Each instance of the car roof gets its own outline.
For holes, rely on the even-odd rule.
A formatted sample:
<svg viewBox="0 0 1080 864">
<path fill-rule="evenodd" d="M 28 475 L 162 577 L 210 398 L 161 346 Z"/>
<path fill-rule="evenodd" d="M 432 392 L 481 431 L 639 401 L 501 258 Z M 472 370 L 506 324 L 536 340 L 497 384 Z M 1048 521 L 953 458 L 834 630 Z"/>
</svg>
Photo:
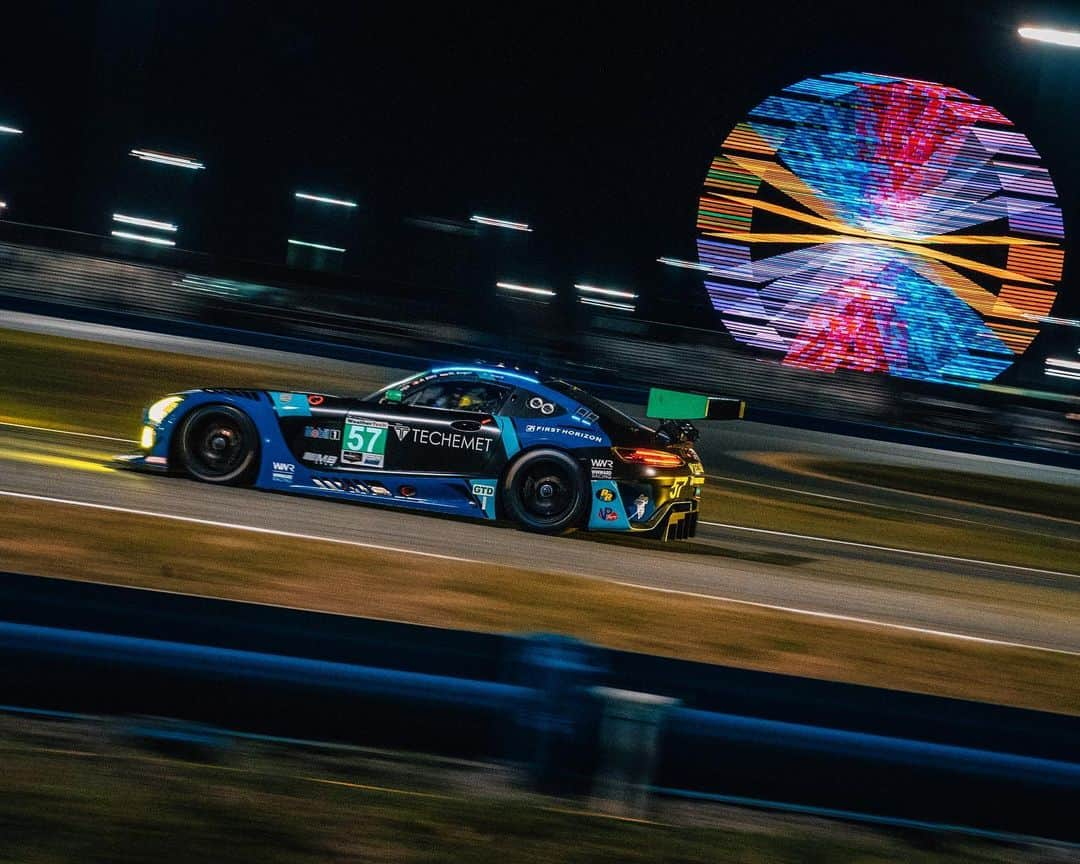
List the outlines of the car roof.
<svg viewBox="0 0 1080 864">
<path fill-rule="evenodd" d="M 415 377 L 420 377 L 433 374 L 450 374 L 473 375 L 486 379 L 494 378 L 498 380 L 509 379 L 516 382 L 537 385 L 541 383 L 538 377 L 502 367 L 454 365 L 434 367 Z"/>
</svg>

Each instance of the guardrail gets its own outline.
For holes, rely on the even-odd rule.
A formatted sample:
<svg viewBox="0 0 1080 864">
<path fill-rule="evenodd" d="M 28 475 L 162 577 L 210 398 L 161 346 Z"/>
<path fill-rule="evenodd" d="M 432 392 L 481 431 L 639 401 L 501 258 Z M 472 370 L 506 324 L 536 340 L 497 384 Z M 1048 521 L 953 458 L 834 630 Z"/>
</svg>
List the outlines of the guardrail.
<svg viewBox="0 0 1080 864">
<path fill-rule="evenodd" d="M 1080 793 L 1080 719 L 609 651 L 553 636 L 504 637 L 0 573 L 0 595 L 7 599 L 0 620 L 0 702 L 92 713 L 156 715 L 262 733 L 393 746 L 506 760 L 526 766 L 533 783 L 546 792 L 595 796 L 601 806 L 627 813 L 643 813 L 649 792 L 800 806 L 915 824 L 934 823 L 1080 842 L 1074 807 Z M 906 724 L 921 735 L 899 733 Z M 727 700 L 737 711 L 716 709 Z"/>
</svg>

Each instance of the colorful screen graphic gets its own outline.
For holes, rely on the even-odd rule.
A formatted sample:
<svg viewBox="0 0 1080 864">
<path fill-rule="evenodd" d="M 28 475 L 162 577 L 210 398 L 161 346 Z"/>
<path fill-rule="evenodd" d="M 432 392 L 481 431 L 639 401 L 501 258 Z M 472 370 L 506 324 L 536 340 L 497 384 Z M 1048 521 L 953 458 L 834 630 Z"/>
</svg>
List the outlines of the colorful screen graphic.
<svg viewBox="0 0 1080 864">
<path fill-rule="evenodd" d="M 1027 349 L 1054 302 L 1063 264 L 1062 219 L 1054 186 L 1031 143 L 997 110 L 950 86 L 865 73 L 839 73 L 803 80 L 761 103 L 731 132 L 710 168 L 699 208 L 698 251 L 711 301 L 729 332 L 745 344 L 781 354 L 785 365 L 823 371 L 853 369 L 927 381 L 972 384 L 995 379 Z"/>
</svg>

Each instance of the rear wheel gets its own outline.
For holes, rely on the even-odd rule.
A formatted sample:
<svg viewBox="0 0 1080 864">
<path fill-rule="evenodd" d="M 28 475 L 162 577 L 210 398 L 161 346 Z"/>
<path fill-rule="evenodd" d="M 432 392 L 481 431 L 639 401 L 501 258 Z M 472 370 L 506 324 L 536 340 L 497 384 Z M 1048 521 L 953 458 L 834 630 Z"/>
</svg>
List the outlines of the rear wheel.
<svg viewBox="0 0 1080 864">
<path fill-rule="evenodd" d="M 192 477 L 206 482 L 220 484 L 242 484 L 252 481 L 258 466 L 258 433 L 249 417 L 237 409 L 223 404 L 199 407 L 184 419 L 179 430 L 179 457 L 184 468 Z"/>
<path fill-rule="evenodd" d="M 589 501 L 586 485 L 580 465 L 563 450 L 541 449 L 526 453 L 510 467 L 503 481 L 503 502 L 507 513 L 525 529 L 539 533 L 554 534 L 566 533 L 580 526 Z"/>
</svg>

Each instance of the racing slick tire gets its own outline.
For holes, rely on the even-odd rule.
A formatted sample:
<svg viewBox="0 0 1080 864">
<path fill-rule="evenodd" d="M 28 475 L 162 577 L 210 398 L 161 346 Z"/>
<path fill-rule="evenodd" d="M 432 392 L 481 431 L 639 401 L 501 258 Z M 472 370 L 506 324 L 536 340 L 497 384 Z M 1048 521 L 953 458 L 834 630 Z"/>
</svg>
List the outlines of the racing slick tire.
<svg viewBox="0 0 1080 864">
<path fill-rule="evenodd" d="M 544 448 L 526 452 L 509 467 L 503 479 L 502 488 L 502 502 L 506 514 L 528 531 L 547 534 L 560 534 L 567 533 L 581 526 L 589 504 L 588 486 L 579 463 L 565 451 Z"/>
<path fill-rule="evenodd" d="M 210 483 L 236 485 L 252 482 L 258 469 L 259 437 L 255 425 L 244 412 L 228 405 L 207 405 L 196 409 L 184 418 L 178 430 L 177 445 L 179 460 L 185 472 L 195 479 Z"/>
</svg>

